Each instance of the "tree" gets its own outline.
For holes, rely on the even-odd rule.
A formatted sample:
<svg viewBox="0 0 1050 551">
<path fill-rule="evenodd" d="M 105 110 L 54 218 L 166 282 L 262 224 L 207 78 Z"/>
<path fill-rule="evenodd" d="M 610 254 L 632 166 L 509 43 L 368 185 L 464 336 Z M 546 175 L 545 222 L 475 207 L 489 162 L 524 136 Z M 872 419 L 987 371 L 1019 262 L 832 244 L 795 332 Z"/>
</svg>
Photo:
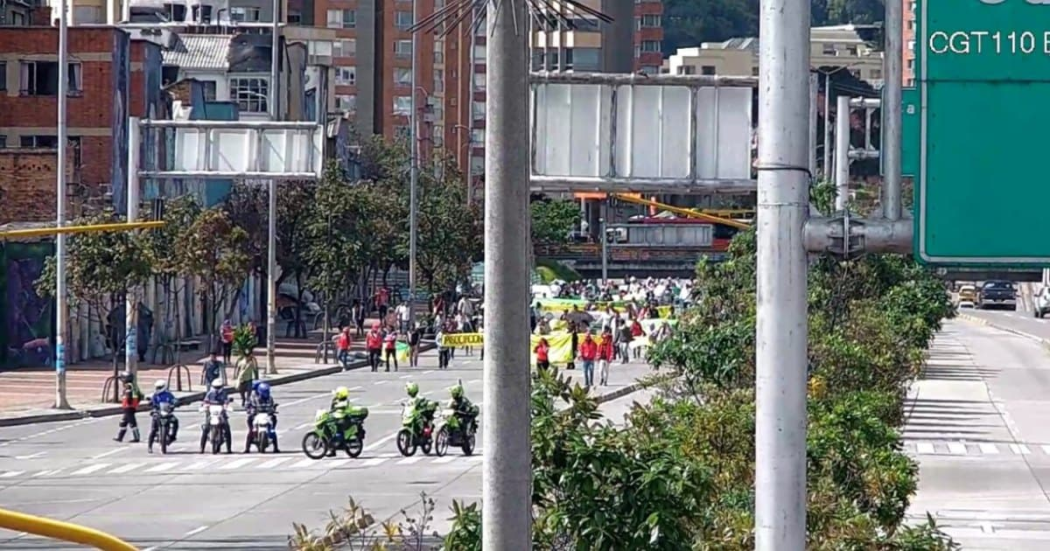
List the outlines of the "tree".
<svg viewBox="0 0 1050 551">
<path fill-rule="evenodd" d="M 209 349 L 214 350 L 216 333 L 219 328 L 219 314 L 224 304 L 231 309 L 251 266 L 251 260 L 246 250 L 249 239 L 246 231 L 235 225 L 224 210 L 213 208 L 202 212 L 187 230 L 182 246 L 187 274 L 200 278 L 200 285 L 197 291 L 208 307 L 209 319 Z"/>
<path fill-rule="evenodd" d="M 466 190 L 459 175 L 449 165 L 444 172 L 444 178 L 430 171 L 420 177 L 419 216 L 419 241 L 417 251 L 417 260 L 420 274 L 430 292 L 440 292 L 451 288 L 469 272 L 473 262 L 481 256 L 483 225 L 479 205 L 466 202 Z"/>
<path fill-rule="evenodd" d="M 144 283 L 151 274 L 151 267 L 144 246 L 142 236 L 136 232 L 122 231 L 77 233 L 69 237 L 69 246 L 66 261 L 66 273 L 70 306 L 82 302 L 89 306 L 91 315 L 97 316 L 88 322 L 104 326 L 108 345 L 112 352 L 112 364 L 115 378 L 119 372 L 119 352 L 126 340 L 126 331 L 121 332 L 106 314 L 113 310 L 112 315 L 123 319 L 124 296 L 130 288 Z M 56 257 L 50 257 L 45 264 L 41 277 L 36 283 L 37 291 L 43 296 L 55 297 L 56 267 Z M 117 223 L 125 221 L 113 212 L 108 210 L 97 215 L 77 220 L 74 225 L 93 225 Z M 114 402 L 117 398 L 119 385 L 114 385 Z"/>
<path fill-rule="evenodd" d="M 573 229 L 580 217 L 579 206 L 573 200 L 561 200 L 542 198 L 537 200 L 533 200 L 530 205 L 532 242 L 536 243 L 551 244 L 563 244 L 568 242 Z"/>
</svg>

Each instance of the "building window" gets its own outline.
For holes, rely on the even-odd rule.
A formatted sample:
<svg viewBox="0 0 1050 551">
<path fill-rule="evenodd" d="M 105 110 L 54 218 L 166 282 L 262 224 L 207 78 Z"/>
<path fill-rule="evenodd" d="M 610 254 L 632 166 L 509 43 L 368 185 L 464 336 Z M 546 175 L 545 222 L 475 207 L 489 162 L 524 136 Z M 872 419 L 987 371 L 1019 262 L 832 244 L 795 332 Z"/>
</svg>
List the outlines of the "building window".
<svg viewBox="0 0 1050 551">
<path fill-rule="evenodd" d="M 433 140 L 435 148 L 440 148 L 444 146 L 444 126 L 438 125 L 434 125 L 434 131 Z"/>
<path fill-rule="evenodd" d="M 31 135 L 20 137 L 20 148 L 36 148 L 57 149 L 59 141 L 56 135 Z M 74 166 L 78 167 L 81 166 L 81 138 L 78 136 L 67 137 L 68 150 L 72 151 Z"/>
<path fill-rule="evenodd" d="M 7 148 L 7 136 L 5 135 L 0 135 L 0 149 L 4 149 Z"/>
<path fill-rule="evenodd" d="M 356 39 L 342 39 L 334 42 L 333 49 L 333 56 L 338 57 L 351 57 L 356 55 Z"/>
<path fill-rule="evenodd" d="M 406 31 L 413 26 L 413 16 L 412 12 L 404 11 L 397 11 L 395 14 L 395 25 L 399 30 Z"/>
<path fill-rule="evenodd" d="M 202 88 L 205 100 L 213 102 L 217 100 L 217 85 L 216 81 L 200 81 Z"/>
<path fill-rule="evenodd" d="M 356 11 L 347 9 L 348 10 L 331 9 L 327 11 L 327 28 L 340 28 L 349 29 L 356 28 Z"/>
<path fill-rule="evenodd" d="M 485 92 L 486 88 L 487 79 L 486 77 L 486 73 L 475 73 L 474 76 L 475 91 Z"/>
<path fill-rule="evenodd" d="M 909 40 L 907 44 L 907 46 L 908 50 L 913 51 L 914 51 L 915 47 L 915 40 Z"/>
<path fill-rule="evenodd" d="M 166 3 L 164 6 L 166 16 L 169 21 L 176 22 L 186 22 L 187 6 L 184 4 Z"/>
<path fill-rule="evenodd" d="M 302 24 L 302 15 L 300 11 L 296 10 L 289 10 L 287 17 L 287 22 L 291 24 Z"/>
<path fill-rule="evenodd" d="M 486 115 L 486 106 L 484 101 L 473 101 L 473 120 L 484 120 Z"/>
<path fill-rule="evenodd" d="M 701 74 L 704 75 L 711 76 L 716 75 L 716 66 L 705 65 L 701 67 Z"/>
<path fill-rule="evenodd" d="M 7 91 L 7 80 L 6 69 L 7 67 L 6 62 L 0 62 L 0 91 Z"/>
<path fill-rule="evenodd" d="M 356 110 L 356 95 L 351 94 L 349 95 L 336 95 L 336 108 L 342 111 L 352 112 Z"/>
<path fill-rule="evenodd" d="M 212 6 L 204 5 L 199 5 L 197 6 L 193 6 L 193 17 L 196 22 L 203 24 L 208 24 L 212 23 Z"/>
<path fill-rule="evenodd" d="M 643 14 L 638 20 L 638 28 L 657 28 L 662 26 L 661 15 L 657 14 Z"/>
<path fill-rule="evenodd" d="M 393 111 L 395 115 L 401 115 L 408 116 L 411 112 L 411 96 L 395 96 L 393 99 Z"/>
<path fill-rule="evenodd" d="M 641 52 L 647 52 L 651 53 L 656 52 L 661 52 L 661 45 L 660 41 L 645 40 L 642 41 L 640 46 Z"/>
<path fill-rule="evenodd" d="M 58 84 L 59 66 L 57 62 L 35 61 L 31 62 L 21 62 L 20 69 L 20 94 L 30 96 L 53 96 L 58 94 Z M 68 67 L 68 85 L 69 95 L 80 95 L 82 88 L 82 69 L 80 63 L 70 63 Z"/>
<path fill-rule="evenodd" d="M 394 81 L 395 85 L 411 86 L 412 74 L 412 70 L 408 68 L 394 67 Z"/>
<path fill-rule="evenodd" d="M 25 14 L 18 12 L 12 12 L 12 25 L 21 27 L 22 26 L 27 26 L 27 22 Z"/>
<path fill-rule="evenodd" d="M 752 76 L 757 77 L 759 76 L 759 67 L 757 66 L 753 66 L 752 69 Z"/>
<path fill-rule="evenodd" d="M 836 55 L 836 47 L 832 44 L 822 44 L 822 55 Z"/>
<path fill-rule="evenodd" d="M 677 75 L 691 75 L 696 74 L 696 67 L 691 65 L 684 65 L 677 67 Z"/>
<path fill-rule="evenodd" d="M 643 65 L 641 68 L 641 73 L 648 75 L 655 75 L 660 74 L 661 68 L 660 66 Z"/>
<path fill-rule="evenodd" d="M 394 50 L 395 56 L 400 57 L 410 57 L 412 53 L 412 40 L 397 40 L 394 45 Z"/>
<path fill-rule="evenodd" d="M 485 142 L 485 129 L 473 129 L 471 133 L 471 142 L 474 144 L 483 145 Z"/>
<path fill-rule="evenodd" d="M 336 85 L 356 85 L 356 66 L 344 66 L 336 68 Z"/>
<path fill-rule="evenodd" d="M 237 22 L 256 22 L 260 21 L 260 9 L 252 7 L 232 7 L 230 10 L 230 19 Z"/>
<path fill-rule="evenodd" d="M 440 69 L 434 69 L 434 89 L 435 93 L 439 93 L 444 92 L 444 70 Z"/>
<path fill-rule="evenodd" d="M 242 112 L 255 113 L 266 113 L 268 110 L 268 80 L 264 78 L 256 78 L 230 78 L 230 96 L 231 100 L 236 102 Z"/>
</svg>

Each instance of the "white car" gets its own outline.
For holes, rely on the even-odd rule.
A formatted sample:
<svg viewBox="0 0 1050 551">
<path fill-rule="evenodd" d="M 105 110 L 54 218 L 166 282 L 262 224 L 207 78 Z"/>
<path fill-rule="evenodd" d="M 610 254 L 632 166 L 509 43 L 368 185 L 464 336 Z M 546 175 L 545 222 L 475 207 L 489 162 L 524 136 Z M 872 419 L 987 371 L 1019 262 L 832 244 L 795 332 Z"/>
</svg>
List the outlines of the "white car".
<svg viewBox="0 0 1050 551">
<path fill-rule="evenodd" d="M 1033 298 L 1033 313 L 1036 318 L 1043 318 L 1048 313 L 1050 313 L 1050 287 L 1044 285 L 1036 292 Z"/>
</svg>

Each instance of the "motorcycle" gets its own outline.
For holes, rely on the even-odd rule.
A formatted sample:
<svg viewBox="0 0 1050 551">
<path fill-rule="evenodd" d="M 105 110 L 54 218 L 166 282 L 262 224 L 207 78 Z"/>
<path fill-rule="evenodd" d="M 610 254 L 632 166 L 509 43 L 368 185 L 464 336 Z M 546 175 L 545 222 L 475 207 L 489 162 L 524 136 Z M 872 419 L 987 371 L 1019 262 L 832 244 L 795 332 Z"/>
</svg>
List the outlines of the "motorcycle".
<svg viewBox="0 0 1050 551">
<path fill-rule="evenodd" d="M 153 411 L 152 415 L 157 426 L 157 431 L 161 452 L 166 454 L 168 446 L 172 441 L 171 427 L 174 416 L 174 404 L 165 402 L 160 404 L 158 408 Z"/>
<path fill-rule="evenodd" d="M 363 407 L 354 407 L 349 415 L 341 410 L 332 411 L 325 409 L 318 410 L 315 417 L 315 428 L 304 436 L 302 443 L 303 452 L 312 459 L 318 460 L 324 457 L 334 450 L 343 449 L 350 458 L 356 458 L 360 456 L 364 448 L 365 430 L 363 424 L 368 415 L 368 409 Z M 344 418 L 349 421 L 347 428 L 341 434 L 339 427 Z"/>
<path fill-rule="evenodd" d="M 249 437 L 249 442 L 255 445 L 257 449 L 260 453 L 265 453 L 270 446 L 276 439 L 273 418 L 277 413 L 277 407 L 275 404 L 271 410 L 267 411 L 257 411 L 252 422 L 251 433 Z"/>
<path fill-rule="evenodd" d="M 223 444 L 226 444 L 227 418 L 226 414 L 230 409 L 230 405 L 209 404 L 201 408 L 205 413 L 206 438 L 211 442 L 213 454 L 218 454 Z M 200 453 L 204 453 L 205 443 L 202 441 Z"/>
<path fill-rule="evenodd" d="M 433 414 L 437 407 L 437 403 L 429 400 L 420 408 L 416 408 L 410 403 L 403 403 L 402 416 L 402 428 L 397 435 L 397 448 L 402 455 L 408 457 L 416 453 L 417 448 L 422 449 L 424 454 L 429 455 L 433 446 L 434 426 L 432 420 L 428 421 L 427 414 Z"/>
<path fill-rule="evenodd" d="M 443 411 L 442 418 L 436 433 L 434 445 L 434 451 L 437 456 L 444 456 L 449 446 L 460 447 L 466 456 L 472 455 L 476 445 L 477 417 L 477 406 L 475 406 L 474 419 L 466 427 L 456 414 L 454 409 L 448 408 Z"/>
</svg>

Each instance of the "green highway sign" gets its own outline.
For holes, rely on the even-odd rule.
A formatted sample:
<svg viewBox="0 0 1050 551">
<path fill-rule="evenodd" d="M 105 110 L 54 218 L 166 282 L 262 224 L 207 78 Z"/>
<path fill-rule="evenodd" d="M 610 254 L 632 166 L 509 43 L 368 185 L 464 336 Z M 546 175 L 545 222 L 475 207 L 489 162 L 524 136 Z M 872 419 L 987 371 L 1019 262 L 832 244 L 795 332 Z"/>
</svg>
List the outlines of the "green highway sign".
<svg viewBox="0 0 1050 551">
<path fill-rule="evenodd" d="M 920 162 L 921 137 L 920 126 L 920 116 L 921 110 L 919 89 L 905 87 L 902 91 L 902 151 L 901 155 L 902 175 L 914 177 L 918 173 Z"/>
<path fill-rule="evenodd" d="M 922 262 L 938 265 L 1050 265 L 1050 186 L 1043 182 L 1043 165 L 1050 153 L 1041 132 L 1050 127 L 1050 110 L 1041 104 L 1050 96 L 1050 0 L 920 0 L 917 12 L 916 48 L 920 56 L 915 65 L 919 98 L 919 162 L 916 186 L 915 253 Z"/>
</svg>

